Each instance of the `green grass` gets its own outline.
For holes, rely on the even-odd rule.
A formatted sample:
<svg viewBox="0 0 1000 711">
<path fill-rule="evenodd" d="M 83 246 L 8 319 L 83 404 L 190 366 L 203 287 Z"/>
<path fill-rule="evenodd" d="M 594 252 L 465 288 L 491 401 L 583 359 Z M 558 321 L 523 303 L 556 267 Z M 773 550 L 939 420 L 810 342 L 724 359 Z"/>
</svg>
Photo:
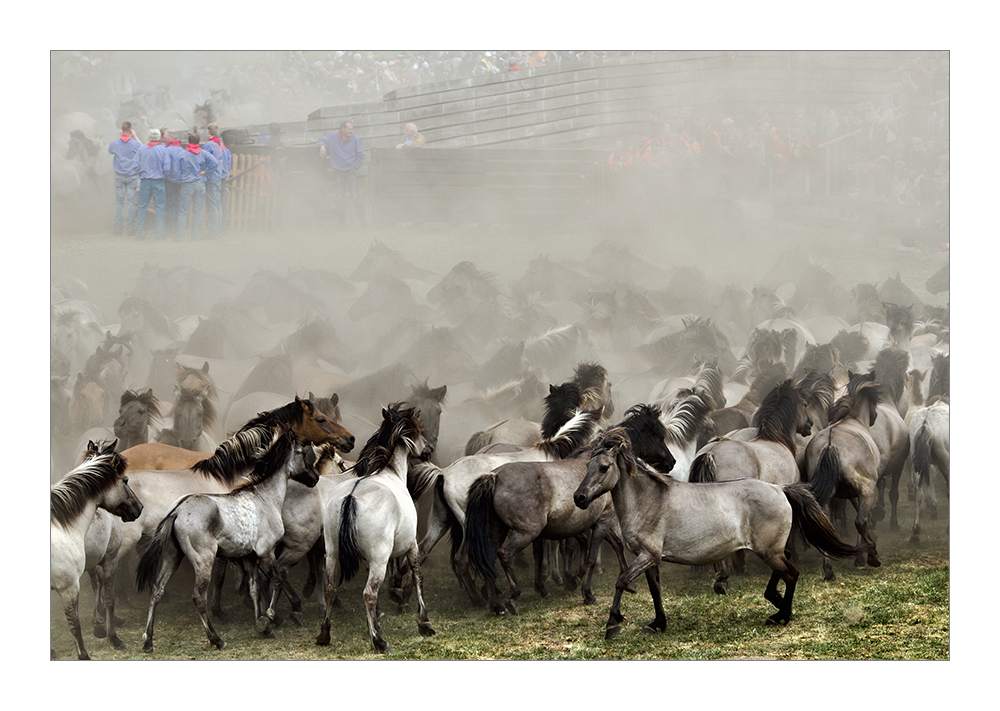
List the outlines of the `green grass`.
<svg viewBox="0 0 1000 711">
<path fill-rule="evenodd" d="M 703 660 L 715 659 L 874 660 L 949 660 L 949 552 L 946 511 L 938 520 L 926 522 L 919 547 L 909 545 L 908 529 L 913 507 L 902 494 L 900 518 L 904 531 L 891 533 L 885 520 L 878 531 L 882 568 L 855 568 L 852 561 L 836 561 L 836 580 L 822 581 L 821 560 L 815 551 L 806 551 L 797 563 L 800 570 L 791 624 L 778 628 L 765 626 L 764 621 L 774 610 L 762 595 L 770 572 L 755 556 L 747 555 L 747 574 L 733 576 L 727 596 L 712 593 L 710 572 L 664 563 L 660 567 L 668 629 L 662 634 L 643 635 L 639 629 L 654 616 L 649 592 L 642 577 L 636 581 L 637 594 L 624 594 L 622 605 L 625 621 L 620 635 L 608 643 L 603 636 L 614 587 L 613 554 L 605 550 L 605 569 L 592 583 L 599 604 L 584 607 L 579 590 L 569 592 L 548 582 L 549 598 L 543 599 L 532 589 L 530 571 L 518 569 L 523 591 L 518 616 L 500 618 L 472 606 L 461 592 L 445 559 L 445 544 L 433 553 L 425 571 L 425 592 L 435 636 L 423 639 L 417 631 L 414 599 L 406 612 L 400 614 L 382 591 L 383 635 L 393 649 L 387 658 L 401 660 Z M 361 591 L 364 580 L 354 579 L 342 590 L 343 608 L 333 611 L 331 646 L 319 647 L 315 643 L 323 613 L 316 598 L 307 602 L 301 627 L 286 620 L 270 638 L 262 638 L 254 629 L 250 613 L 236 597 L 233 580 L 226 581 L 225 598 L 230 620 L 216 626 L 228 645 L 224 651 L 210 650 L 190 599 L 192 575 L 183 567 L 168 586 L 169 597 L 158 607 L 154 651 L 147 655 L 141 651 L 146 599 L 134 593 L 131 608 L 117 610 L 124 622 L 118 633 L 129 648 L 117 652 L 91 634 L 89 624 L 84 623 L 85 641 L 92 658 L 106 660 L 322 660 L 365 660 L 381 658 L 368 645 Z M 62 659 L 73 657 L 73 645 L 56 595 L 52 595 L 51 645 Z M 89 620 L 93 600 L 88 588 L 83 595 L 82 614 Z M 301 587 L 305 570 L 295 568 L 292 582 Z M 278 613 L 287 615 L 287 603 L 282 603 Z"/>
</svg>

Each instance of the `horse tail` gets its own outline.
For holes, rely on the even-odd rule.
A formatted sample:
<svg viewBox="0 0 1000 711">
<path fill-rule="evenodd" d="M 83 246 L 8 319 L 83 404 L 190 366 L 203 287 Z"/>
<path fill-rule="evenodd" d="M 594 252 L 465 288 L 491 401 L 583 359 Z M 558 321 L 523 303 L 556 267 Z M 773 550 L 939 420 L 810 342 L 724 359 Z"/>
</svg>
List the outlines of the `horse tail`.
<svg viewBox="0 0 1000 711">
<path fill-rule="evenodd" d="M 838 449 L 833 444 L 828 444 L 822 451 L 817 468 L 809 484 L 809 489 L 822 507 L 828 505 L 832 499 L 842 475 L 842 466 Z"/>
<path fill-rule="evenodd" d="M 713 455 L 708 451 L 697 456 L 692 463 L 688 481 L 694 483 L 700 483 L 713 482 L 717 481 L 717 467 Z"/>
<path fill-rule="evenodd" d="M 350 581 L 360 568 L 361 555 L 358 546 L 356 535 L 357 505 L 355 497 L 351 493 L 342 500 L 338 541 L 338 558 L 340 570 L 338 586 Z"/>
<path fill-rule="evenodd" d="M 470 456 L 475 454 L 484 447 L 492 444 L 492 432 L 488 431 L 479 431 L 472 434 L 467 442 L 464 452 L 465 456 Z"/>
<path fill-rule="evenodd" d="M 840 538 L 833 524 L 823 511 L 817 499 L 805 484 L 797 483 L 781 487 L 792 508 L 793 514 L 793 525 L 799 532 L 805 541 L 826 555 L 833 558 L 848 558 L 856 556 L 865 549 L 848 544 Z"/>
<path fill-rule="evenodd" d="M 922 487 L 929 485 L 930 481 L 931 453 L 931 433 L 925 421 L 919 429 L 916 435 L 914 442 L 912 462 L 914 472 L 918 478 L 918 485 Z"/>
<path fill-rule="evenodd" d="M 183 557 L 183 551 L 177 544 L 173 534 L 174 522 L 177 515 L 176 505 L 158 525 L 150 544 L 139 560 L 136 573 L 136 583 L 138 591 L 152 590 L 161 567 L 162 561 L 168 545 L 174 547 L 179 555 Z"/>
<path fill-rule="evenodd" d="M 496 583 L 497 575 L 495 565 L 496 551 L 490 535 L 491 521 L 494 515 L 492 502 L 495 490 L 496 478 L 494 473 L 483 475 L 473 483 L 469 490 L 466 511 L 465 536 L 462 545 L 466 546 L 471 563 L 491 585 Z"/>
</svg>

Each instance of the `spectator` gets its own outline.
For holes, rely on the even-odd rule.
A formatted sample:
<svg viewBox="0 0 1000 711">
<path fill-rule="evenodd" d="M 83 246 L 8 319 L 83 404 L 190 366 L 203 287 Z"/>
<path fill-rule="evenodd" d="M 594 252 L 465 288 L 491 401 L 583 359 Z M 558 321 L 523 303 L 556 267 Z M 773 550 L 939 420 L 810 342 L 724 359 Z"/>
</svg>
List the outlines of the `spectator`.
<svg viewBox="0 0 1000 711">
<path fill-rule="evenodd" d="M 186 228 L 189 213 L 193 209 L 191 233 L 192 242 L 200 238 L 206 190 L 206 175 L 218 169 L 218 160 L 207 151 L 203 150 L 199 144 L 199 136 L 192 132 L 188 137 L 188 143 L 184 148 L 184 153 L 181 158 L 179 206 L 176 240 L 182 239 Z"/>
<path fill-rule="evenodd" d="M 161 139 L 169 158 L 169 164 L 165 173 L 165 230 L 170 234 L 176 234 L 179 209 L 180 179 L 181 162 L 184 158 L 184 150 L 179 139 L 176 139 L 173 133 L 164 127 L 161 131 Z"/>
<path fill-rule="evenodd" d="M 136 220 L 135 235 L 137 240 L 143 240 L 144 226 L 151 198 L 154 205 L 157 239 L 163 239 L 165 235 L 165 220 L 166 198 L 164 180 L 170 168 L 170 157 L 165 146 L 160 141 L 162 132 L 155 128 L 148 131 L 149 142 L 141 147 L 137 153 L 137 170 L 140 183 L 138 197 L 138 212 Z"/>
<path fill-rule="evenodd" d="M 419 148 L 424 146 L 425 142 L 424 136 L 417 131 L 417 126 L 413 123 L 407 123 L 404 128 L 404 137 L 401 143 L 396 145 L 396 149 L 411 148 Z"/>
<path fill-rule="evenodd" d="M 208 209 L 209 234 L 214 238 L 220 237 L 224 226 L 223 183 L 229 177 L 232 161 L 232 154 L 222 142 L 217 124 L 212 123 L 207 126 L 209 138 L 202 148 L 218 160 L 218 165 L 213 169 L 207 172 L 205 184 L 206 191 L 205 198 Z"/>
<path fill-rule="evenodd" d="M 136 155 L 141 145 L 130 121 L 124 121 L 121 126 L 121 136 L 109 144 L 108 153 L 113 155 L 113 168 L 116 176 L 115 189 L 116 210 L 114 225 L 114 235 L 121 235 L 124 223 L 128 234 L 134 234 L 137 211 L 137 196 L 138 184 Z"/>
<path fill-rule="evenodd" d="M 531 51 L 529 54 L 529 68 L 537 68 L 542 66 L 545 62 L 547 51 Z"/>
<path fill-rule="evenodd" d="M 317 141 L 322 158 L 329 157 L 336 193 L 339 203 L 339 224 L 341 228 L 346 227 L 346 210 L 344 198 L 345 194 L 349 194 L 362 228 L 366 228 L 366 220 L 359 192 L 356 173 L 364 161 L 364 151 L 360 138 L 353 132 L 353 124 L 349 121 L 343 121 L 338 131 L 329 133 Z"/>
</svg>

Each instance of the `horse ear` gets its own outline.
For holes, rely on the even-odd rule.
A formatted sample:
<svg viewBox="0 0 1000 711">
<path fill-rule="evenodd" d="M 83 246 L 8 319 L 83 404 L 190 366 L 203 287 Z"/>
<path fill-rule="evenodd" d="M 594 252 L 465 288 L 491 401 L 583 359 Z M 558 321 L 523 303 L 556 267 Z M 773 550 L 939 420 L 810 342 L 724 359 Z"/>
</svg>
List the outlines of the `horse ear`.
<svg viewBox="0 0 1000 711">
<path fill-rule="evenodd" d="M 202 372 L 206 374 L 209 372 L 209 362 L 205 361 L 202 368 Z"/>
<path fill-rule="evenodd" d="M 388 417 L 388 412 L 386 408 L 382 408 L 381 412 L 383 419 L 384 419 Z"/>
<path fill-rule="evenodd" d="M 339 402 L 339 395 L 335 392 L 333 392 L 330 397 L 331 405 L 333 406 L 337 406 Z"/>
<path fill-rule="evenodd" d="M 556 388 L 555 387 L 553 384 L 550 384 L 549 387 L 549 393 L 552 394 L 554 393 Z"/>
<path fill-rule="evenodd" d="M 308 391 L 308 397 L 307 399 L 311 400 L 315 399 L 315 397 L 312 391 Z"/>
<path fill-rule="evenodd" d="M 439 388 L 431 391 L 432 396 L 437 400 L 440 401 L 444 399 L 446 395 L 447 389 L 447 385 L 444 385 Z"/>
<path fill-rule="evenodd" d="M 876 374 L 874 370 L 868 375 L 868 376 L 867 380 L 870 382 L 874 382 L 876 379 Z"/>
</svg>

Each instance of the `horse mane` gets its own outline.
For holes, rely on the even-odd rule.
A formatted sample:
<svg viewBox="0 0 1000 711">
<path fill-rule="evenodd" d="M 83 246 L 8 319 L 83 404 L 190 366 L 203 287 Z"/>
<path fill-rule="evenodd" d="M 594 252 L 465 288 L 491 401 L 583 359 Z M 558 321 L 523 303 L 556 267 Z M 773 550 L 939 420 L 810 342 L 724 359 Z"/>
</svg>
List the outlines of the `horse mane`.
<svg viewBox="0 0 1000 711">
<path fill-rule="evenodd" d="M 647 404 L 638 404 L 626 411 L 625 416 L 617 426 L 623 429 L 628 436 L 633 453 L 661 473 L 668 474 L 677 462 L 666 445 L 668 429 L 661 420 L 662 412 L 658 406 Z"/>
<path fill-rule="evenodd" d="M 824 412 L 828 412 L 834 401 L 836 388 L 833 378 L 828 373 L 809 370 L 797 380 L 796 387 L 805 398 L 807 402 L 811 404 L 815 402 Z"/>
<path fill-rule="evenodd" d="M 248 424 L 218 445 L 213 455 L 192 465 L 191 470 L 212 478 L 231 486 L 234 482 L 239 481 L 249 466 L 254 463 L 265 453 L 272 448 L 284 429 L 263 424 L 252 426 Z"/>
<path fill-rule="evenodd" d="M 760 439 L 780 444 L 789 449 L 794 457 L 796 449 L 792 431 L 794 427 L 798 411 L 800 395 L 790 379 L 781 383 L 768 394 L 753 415 L 751 426 L 757 429 L 757 435 Z"/>
<path fill-rule="evenodd" d="M 865 406 L 876 407 L 883 400 L 882 386 L 876 381 L 852 378 L 848 386 L 848 393 L 840 398 L 830 410 L 829 422 L 832 425 L 858 413 Z"/>
<path fill-rule="evenodd" d="M 61 480 L 52 486 L 50 493 L 50 518 L 65 528 L 71 525 L 83 512 L 87 503 L 112 488 L 123 475 L 127 467 L 127 460 L 103 442 L 99 453 L 84 462 L 71 471 Z"/>
<path fill-rule="evenodd" d="M 888 347 L 879 352 L 876 356 L 873 369 L 879 382 L 883 385 L 887 395 L 892 402 L 897 402 L 902 395 L 905 385 L 906 372 L 909 362 L 909 354 L 901 349 L 894 347 Z"/>
<path fill-rule="evenodd" d="M 578 409 L 558 430 L 551 438 L 544 438 L 536 443 L 535 447 L 546 454 L 558 459 L 562 459 L 569 456 L 582 445 L 592 438 L 604 408 L 597 409 Z"/>
<path fill-rule="evenodd" d="M 849 367 L 855 367 L 857 363 L 865 358 L 869 349 L 869 343 L 867 337 L 863 334 L 859 332 L 852 332 L 841 330 L 834 337 L 831 342 L 839 354 L 840 362 Z"/>
<path fill-rule="evenodd" d="M 810 371 L 814 371 L 818 373 L 829 373 L 839 361 L 839 355 L 835 346 L 831 343 L 825 344 L 807 344 L 803 355 L 792 374 L 796 377 L 801 377 Z"/>
<path fill-rule="evenodd" d="M 428 460 L 418 460 L 408 466 L 407 475 L 407 489 L 410 494 L 412 499 L 416 501 L 428 490 L 435 484 L 441 469 Z"/>
<path fill-rule="evenodd" d="M 663 485 L 670 486 L 675 480 L 667 474 L 660 471 L 643 460 L 635 456 L 629 432 L 623 427 L 618 426 L 606 430 L 594 444 L 593 449 L 594 453 L 603 452 L 608 453 L 615 452 L 617 456 L 623 459 L 625 473 L 631 476 L 640 471 Z"/>
<path fill-rule="evenodd" d="M 383 410 L 383 420 L 378 430 L 370 438 L 361 451 L 353 469 L 356 477 L 361 478 L 376 474 L 390 465 L 397 445 L 401 442 L 406 443 L 410 450 L 413 451 L 413 443 L 421 435 L 421 424 L 413 407 L 406 407 L 401 403 L 393 403 Z"/>
<path fill-rule="evenodd" d="M 574 381 L 569 381 L 558 386 L 550 386 L 549 393 L 544 399 L 544 414 L 541 426 L 541 433 L 542 439 L 550 439 L 555 437 L 556 433 L 567 421 L 574 411 L 582 406 L 582 397 L 579 385 Z"/>
<path fill-rule="evenodd" d="M 717 358 L 710 363 L 702 363 L 695 380 L 694 392 L 701 395 L 710 409 L 720 409 L 726 405 L 726 397 L 724 392 L 723 375 L 717 364 Z"/>
<path fill-rule="evenodd" d="M 287 430 L 276 437 L 272 444 L 256 461 L 251 472 L 247 475 L 246 479 L 235 486 L 232 491 L 251 489 L 267 480 L 284 465 L 291 453 L 296 440 L 293 431 Z"/>
<path fill-rule="evenodd" d="M 944 396 L 950 396 L 950 358 L 949 354 L 940 354 L 932 356 L 932 367 L 928 389 L 927 401 L 929 402 L 936 398 Z"/>
<path fill-rule="evenodd" d="M 664 424 L 666 439 L 676 444 L 687 442 L 701 433 L 712 408 L 702 395 L 696 392 L 691 392 L 673 403 L 667 413 L 667 420 Z"/>
<path fill-rule="evenodd" d="M 755 374 L 754 378 L 747 393 L 754 402 L 761 402 L 764 397 L 772 390 L 789 377 L 787 368 L 783 362 L 777 362 L 776 363 L 762 364 Z"/>
<path fill-rule="evenodd" d="M 148 419 L 157 418 L 158 420 L 161 416 L 159 408 L 159 401 L 151 391 L 153 390 L 149 389 L 142 393 L 132 390 L 126 390 L 122 395 L 120 399 L 120 407 L 124 407 L 128 403 L 136 401 L 143 405 L 146 409 L 148 413 Z"/>
</svg>

